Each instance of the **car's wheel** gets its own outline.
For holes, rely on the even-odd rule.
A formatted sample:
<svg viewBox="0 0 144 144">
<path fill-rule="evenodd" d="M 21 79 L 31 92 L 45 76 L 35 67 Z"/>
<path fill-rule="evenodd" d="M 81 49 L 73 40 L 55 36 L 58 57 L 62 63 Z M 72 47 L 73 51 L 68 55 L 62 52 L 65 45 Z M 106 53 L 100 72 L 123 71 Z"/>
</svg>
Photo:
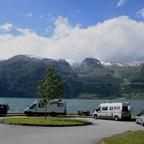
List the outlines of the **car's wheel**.
<svg viewBox="0 0 144 144">
<path fill-rule="evenodd" d="M 137 120 L 136 119 L 136 124 L 139 124 Z"/>
<path fill-rule="evenodd" d="M 119 120 L 118 116 L 114 116 L 114 120 L 117 121 Z"/>
<path fill-rule="evenodd" d="M 96 113 L 94 116 L 94 119 L 98 119 L 98 117 Z"/>
<path fill-rule="evenodd" d="M 144 122 L 141 122 L 141 126 L 144 126 Z"/>
<path fill-rule="evenodd" d="M 4 115 L 3 111 L 1 114 L 2 118 Z"/>
</svg>

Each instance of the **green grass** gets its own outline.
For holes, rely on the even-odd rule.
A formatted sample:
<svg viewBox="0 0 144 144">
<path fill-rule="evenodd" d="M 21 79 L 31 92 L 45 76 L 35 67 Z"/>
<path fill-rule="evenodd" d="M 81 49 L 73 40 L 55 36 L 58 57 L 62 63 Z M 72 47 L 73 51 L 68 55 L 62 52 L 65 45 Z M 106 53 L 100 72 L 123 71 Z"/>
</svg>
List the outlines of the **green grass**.
<svg viewBox="0 0 144 144">
<path fill-rule="evenodd" d="M 109 138 L 104 138 L 98 143 L 101 144 L 144 144 L 144 131 L 137 131 L 133 132 L 129 132 L 122 134 L 113 136 Z"/>
<path fill-rule="evenodd" d="M 5 118 L 1 120 L 0 121 L 0 122 L 8 124 L 20 125 L 24 125 L 39 126 L 78 126 L 92 124 L 89 122 L 81 119 L 77 119 L 63 118 L 46 118 L 48 119 L 34 117 L 32 118 Z"/>
</svg>

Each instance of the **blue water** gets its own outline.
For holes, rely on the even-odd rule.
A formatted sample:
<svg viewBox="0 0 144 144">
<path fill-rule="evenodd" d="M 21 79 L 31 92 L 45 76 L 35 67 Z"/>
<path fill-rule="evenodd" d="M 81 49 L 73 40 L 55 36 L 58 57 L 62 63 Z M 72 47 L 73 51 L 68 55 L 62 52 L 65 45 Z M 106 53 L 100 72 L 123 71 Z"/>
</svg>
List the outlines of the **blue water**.
<svg viewBox="0 0 144 144">
<path fill-rule="evenodd" d="M 132 106 L 133 114 L 135 114 L 139 113 L 140 110 L 144 109 L 144 100 L 127 100 L 123 99 L 109 100 L 91 100 L 75 99 L 66 99 L 67 107 L 68 114 L 69 113 L 77 113 L 77 111 L 87 111 L 87 110 L 92 112 L 97 106 L 103 102 L 130 102 L 131 106 Z M 31 105 L 36 99 L 32 98 L 29 99 L 25 98 L 0 98 L 0 103 L 7 103 L 9 106 L 10 107 L 9 112 L 23 112 L 25 108 Z"/>
</svg>

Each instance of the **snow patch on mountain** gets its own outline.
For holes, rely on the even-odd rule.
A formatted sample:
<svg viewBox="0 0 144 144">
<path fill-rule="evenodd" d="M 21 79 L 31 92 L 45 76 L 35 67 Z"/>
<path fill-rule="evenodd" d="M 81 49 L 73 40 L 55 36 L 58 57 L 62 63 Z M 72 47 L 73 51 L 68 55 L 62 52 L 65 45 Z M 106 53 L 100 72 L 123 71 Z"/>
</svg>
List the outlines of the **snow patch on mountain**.
<svg viewBox="0 0 144 144">
<path fill-rule="evenodd" d="M 42 57 L 41 57 L 33 55 L 25 55 L 28 57 L 33 59 L 37 59 L 42 60 L 46 58 Z"/>
</svg>

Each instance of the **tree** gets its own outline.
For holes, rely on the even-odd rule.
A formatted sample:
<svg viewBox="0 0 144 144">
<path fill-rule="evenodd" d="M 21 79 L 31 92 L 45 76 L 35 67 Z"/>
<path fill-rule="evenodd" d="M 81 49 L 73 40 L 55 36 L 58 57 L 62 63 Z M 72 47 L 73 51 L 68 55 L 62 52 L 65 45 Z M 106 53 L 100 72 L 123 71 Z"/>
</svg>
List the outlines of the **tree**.
<svg viewBox="0 0 144 144">
<path fill-rule="evenodd" d="M 44 100 L 45 104 L 45 118 L 46 120 L 47 110 L 47 105 L 50 100 L 58 99 L 59 97 L 63 95 L 64 91 L 64 85 L 65 81 L 60 78 L 60 77 L 54 68 L 55 67 L 49 67 L 45 76 L 43 80 L 40 81 L 40 84 L 38 88 L 38 92 L 40 97 L 40 99 Z"/>
</svg>

